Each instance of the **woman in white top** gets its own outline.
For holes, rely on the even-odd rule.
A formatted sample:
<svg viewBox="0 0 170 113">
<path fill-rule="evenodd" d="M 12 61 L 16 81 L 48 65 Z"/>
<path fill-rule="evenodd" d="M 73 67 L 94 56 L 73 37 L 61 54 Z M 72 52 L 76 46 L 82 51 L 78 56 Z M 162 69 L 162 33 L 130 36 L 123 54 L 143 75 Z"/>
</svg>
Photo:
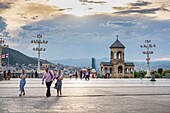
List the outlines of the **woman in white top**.
<svg viewBox="0 0 170 113">
<path fill-rule="evenodd" d="M 20 92 L 22 92 L 18 95 L 21 96 L 23 92 L 23 95 L 25 95 L 25 92 L 24 87 L 26 83 L 26 75 L 24 70 L 22 70 L 22 74 L 20 76 L 20 80 L 21 78 L 20 83 Z"/>
<path fill-rule="evenodd" d="M 57 89 L 57 97 L 59 96 L 59 92 L 61 97 L 62 94 L 62 92 L 61 88 L 62 90 L 62 85 L 63 75 L 62 75 L 60 70 L 59 69 L 57 76 L 56 75 L 57 82 L 55 83 L 55 87 L 53 88 Z"/>
</svg>

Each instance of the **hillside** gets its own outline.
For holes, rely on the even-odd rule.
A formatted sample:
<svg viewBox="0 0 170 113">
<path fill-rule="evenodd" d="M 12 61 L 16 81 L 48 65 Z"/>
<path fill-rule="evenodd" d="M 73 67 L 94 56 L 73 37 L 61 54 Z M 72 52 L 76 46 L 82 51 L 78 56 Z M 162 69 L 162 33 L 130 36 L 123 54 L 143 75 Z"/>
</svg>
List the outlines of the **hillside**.
<svg viewBox="0 0 170 113">
<path fill-rule="evenodd" d="M 3 48 L 2 53 L 2 54 L 6 54 L 9 53 L 10 66 L 11 65 L 15 65 L 16 63 L 23 64 L 27 64 L 25 65 L 30 64 L 37 64 L 37 58 L 33 58 L 26 55 L 16 50 L 9 48 Z M 3 64 L 7 64 L 8 60 L 7 58 L 3 59 L 2 62 Z M 41 60 L 41 65 L 43 62 L 47 62 L 45 60 Z"/>
</svg>

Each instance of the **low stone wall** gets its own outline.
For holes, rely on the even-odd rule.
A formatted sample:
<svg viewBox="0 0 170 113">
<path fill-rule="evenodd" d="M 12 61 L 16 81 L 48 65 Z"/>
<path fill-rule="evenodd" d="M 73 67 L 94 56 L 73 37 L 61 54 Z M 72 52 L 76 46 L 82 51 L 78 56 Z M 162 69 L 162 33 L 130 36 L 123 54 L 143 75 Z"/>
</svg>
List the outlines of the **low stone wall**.
<svg viewBox="0 0 170 113">
<path fill-rule="evenodd" d="M 125 74 L 123 77 L 123 74 L 118 75 L 114 75 L 110 74 L 110 78 L 134 78 L 134 75 L 130 73 L 128 73 L 129 74 Z"/>
</svg>

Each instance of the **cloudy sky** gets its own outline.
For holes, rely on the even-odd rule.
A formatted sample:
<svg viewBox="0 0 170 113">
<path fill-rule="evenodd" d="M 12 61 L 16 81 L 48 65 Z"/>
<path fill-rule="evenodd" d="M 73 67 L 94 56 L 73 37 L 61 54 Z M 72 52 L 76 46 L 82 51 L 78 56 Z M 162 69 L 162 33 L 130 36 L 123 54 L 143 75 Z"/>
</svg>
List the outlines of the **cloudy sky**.
<svg viewBox="0 0 170 113">
<path fill-rule="evenodd" d="M 119 39 L 125 46 L 125 56 L 127 61 L 145 60 L 145 55 L 141 54 L 144 49 L 140 49 L 140 45 L 144 44 L 145 39 L 151 40 L 153 44 L 156 44 L 156 48 L 152 49 L 155 53 L 150 57 L 154 60 L 170 60 L 170 54 L 169 50 L 170 46 L 170 0 L 0 0 L 0 35 L 7 35 L 12 37 L 4 38 L 5 42 L 10 45 L 10 47 L 20 51 L 29 56 L 36 57 L 38 54 L 31 49 L 37 45 L 31 44 L 31 40 L 36 39 L 36 34 L 42 34 L 44 40 L 48 40 L 49 43 L 41 46 L 46 47 L 47 51 L 46 52 L 42 52 L 41 57 L 45 59 L 51 60 L 73 58 L 92 58 L 90 57 L 100 58 L 109 57 L 109 48 L 112 43 L 116 40 L 116 35 L 119 35 Z"/>
</svg>

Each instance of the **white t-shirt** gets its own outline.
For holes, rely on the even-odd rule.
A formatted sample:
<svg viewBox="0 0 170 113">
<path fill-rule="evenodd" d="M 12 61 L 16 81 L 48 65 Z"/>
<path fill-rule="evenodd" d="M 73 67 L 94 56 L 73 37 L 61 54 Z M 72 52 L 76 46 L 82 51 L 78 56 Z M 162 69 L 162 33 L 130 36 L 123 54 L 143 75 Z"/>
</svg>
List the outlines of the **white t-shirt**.
<svg viewBox="0 0 170 113">
<path fill-rule="evenodd" d="M 63 76 L 63 74 L 61 74 L 59 75 L 58 73 L 56 77 L 58 77 L 58 79 L 61 79 Z"/>
<path fill-rule="evenodd" d="M 20 77 L 21 79 L 25 79 L 26 78 L 26 74 L 21 74 Z"/>
</svg>

